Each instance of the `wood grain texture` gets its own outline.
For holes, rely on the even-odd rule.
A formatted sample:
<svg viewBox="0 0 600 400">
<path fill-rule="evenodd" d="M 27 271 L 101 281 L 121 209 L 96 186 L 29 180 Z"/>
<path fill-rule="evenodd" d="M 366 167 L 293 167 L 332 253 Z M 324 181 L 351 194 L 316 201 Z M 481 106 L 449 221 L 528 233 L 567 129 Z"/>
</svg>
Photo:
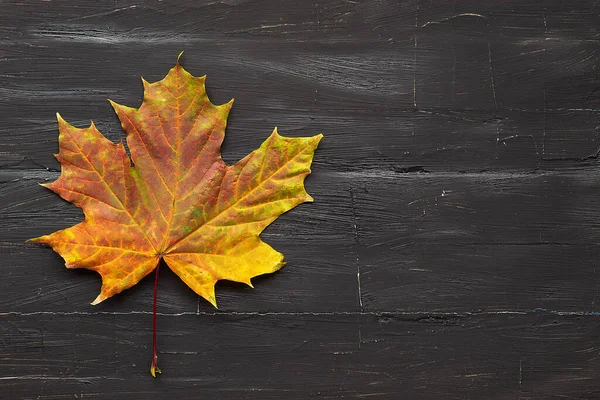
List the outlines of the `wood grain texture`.
<svg viewBox="0 0 600 400">
<path fill-rule="evenodd" d="M 324 399 L 353 398 L 496 399 L 598 398 L 600 300 L 598 203 L 600 135 L 599 3 L 592 1 L 326 1 L 247 0 L 176 2 L 3 1 L 0 25 L 0 252 L 3 262 L 0 305 L 0 397 L 11 399 L 103 398 Z M 25 239 L 73 225 L 83 219 L 80 211 L 37 184 L 58 177 L 56 111 L 78 127 L 93 121 L 113 141 L 124 136 L 106 98 L 134 107 L 143 99 L 140 75 L 152 82 L 163 77 L 183 49 L 183 65 L 195 75 L 207 74 L 207 91 L 216 104 L 235 98 L 223 148 L 225 162 L 233 163 L 260 145 L 276 125 L 285 136 L 325 134 L 305 186 L 316 201 L 287 213 L 265 231 L 262 238 L 285 255 L 288 264 L 277 274 L 255 280 L 255 290 L 231 282 L 217 285 L 219 312 L 200 299 L 165 267 L 159 282 L 159 358 L 165 374 L 155 381 L 150 376 L 152 279 L 145 279 L 135 287 L 98 306 L 89 306 L 101 283 L 96 273 L 65 269 L 63 260 L 47 248 L 24 243 Z"/>
</svg>

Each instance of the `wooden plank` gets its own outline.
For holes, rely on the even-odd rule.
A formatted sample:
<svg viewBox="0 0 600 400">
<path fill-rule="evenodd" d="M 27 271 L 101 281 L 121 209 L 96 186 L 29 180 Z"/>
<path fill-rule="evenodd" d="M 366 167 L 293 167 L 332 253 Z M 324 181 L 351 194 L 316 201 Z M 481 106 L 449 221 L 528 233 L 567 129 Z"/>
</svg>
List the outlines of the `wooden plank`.
<svg viewBox="0 0 600 400">
<path fill-rule="evenodd" d="M 575 170 L 562 172 L 458 174 L 454 173 L 426 174 L 396 174 L 387 172 L 349 173 L 354 189 L 354 208 L 357 216 L 361 246 L 376 246 L 389 239 L 396 240 L 393 244 L 399 247 L 414 242 L 434 244 L 488 245 L 509 244 L 535 244 L 594 245 L 600 240 L 600 230 L 595 220 L 597 188 L 600 183 L 600 176 L 592 167 L 583 172 Z"/>
<path fill-rule="evenodd" d="M 447 399 L 450 393 L 453 398 L 513 398 L 586 397 L 598 393 L 592 387 L 600 368 L 595 349 L 599 325 L 598 316 L 560 315 L 539 312 L 523 314 L 430 315 L 408 314 L 239 314 L 159 315 L 159 364 L 165 373 L 155 382 L 147 373 L 150 361 L 151 316 L 146 314 L 34 315 L 13 314 L 0 316 L 3 341 L 0 345 L 0 391 L 8 398 L 111 398 L 126 396 L 134 398 L 163 398 L 167 393 L 172 396 L 209 395 L 216 399 L 244 398 L 249 399 L 364 398 L 386 399 L 406 396 L 417 398 Z"/>
<path fill-rule="evenodd" d="M 532 310 L 538 308 L 557 310 L 592 310 L 597 309 L 599 280 L 596 271 L 600 233 L 596 222 L 597 194 L 600 175 L 570 172 L 534 174 L 405 174 L 399 177 L 389 174 L 355 175 L 353 203 L 357 218 L 361 283 L 361 303 L 368 311 L 420 311 L 435 310 L 447 312 L 482 310 Z"/>
<path fill-rule="evenodd" d="M 597 272 L 600 253 L 596 245 L 520 244 L 475 244 L 435 244 L 430 242 L 420 243 L 416 240 L 405 244 L 389 243 L 371 248 L 361 253 L 361 301 L 365 310 L 374 311 L 394 310 L 416 312 L 529 311 L 536 309 L 544 309 L 556 311 L 594 311 L 600 307 L 600 283 Z"/>
<path fill-rule="evenodd" d="M 317 171 L 306 185 L 318 201 L 286 214 L 264 233 L 264 239 L 286 255 L 290 265 L 275 277 L 261 279 L 255 292 L 236 285 L 223 285 L 218 301 L 229 310 L 334 311 L 356 311 L 359 303 L 367 310 L 378 311 L 406 310 L 414 311 L 532 310 L 539 307 L 555 310 L 591 310 L 596 308 L 599 282 L 596 275 L 597 243 L 600 239 L 600 231 L 595 221 L 596 198 L 600 175 L 584 174 L 574 171 L 531 174 L 408 174 L 382 172 L 356 173 L 337 173 Z M 29 311 L 59 307 L 61 311 L 88 309 L 87 300 L 97 290 L 98 280 L 93 273 L 75 273 L 64 270 L 62 260 L 48 249 L 16 242 L 74 224 L 81 220 L 80 211 L 34 183 L 41 175 L 24 175 L 16 171 L 4 175 L 27 177 L 6 183 L 2 190 L 6 205 L 0 220 L 4 227 L 4 252 L 10 257 L 10 273 L 32 275 L 30 279 L 19 280 L 20 291 L 0 303 L 9 309 Z M 190 311 L 193 303 L 179 281 L 167 272 L 162 292 L 168 309 Z M 148 279 L 117 303 L 119 307 L 147 307 L 150 301 L 152 279 Z M 361 271 L 361 298 L 359 302 L 356 272 Z M 78 304 L 63 303 L 66 294 Z"/>
<path fill-rule="evenodd" d="M 316 172 L 306 180 L 307 189 L 316 199 L 315 203 L 302 205 L 281 217 L 262 234 L 263 239 L 285 255 L 287 265 L 274 276 L 259 277 L 253 280 L 256 289 L 233 283 L 218 283 L 217 300 L 222 309 L 252 311 L 298 311 L 302 310 L 323 311 L 358 311 L 357 287 L 355 264 L 357 250 L 353 230 L 354 221 L 350 205 L 349 181 L 337 180 L 326 172 Z M 89 311 L 98 308 L 102 310 L 148 310 L 152 302 L 153 275 L 148 277 L 122 295 L 95 307 L 88 305 L 99 291 L 100 281 L 94 272 L 79 270 L 67 270 L 61 257 L 53 253 L 51 249 L 25 240 L 71 226 L 84 220 L 80 210 L 36 183 L 55 179 L 58 172 L 38 171 L 5 171 L 0 173 L 0 222 L 3 228 L 0 232 L 0 253 L 7 261 L 5 272 L 13 279 L 0 281 L 0 289 L 13 293 L 0 299 L 0 311 L 7 310 L 30 312 L 43 310 L 62 311 Z M 210 310 L 213 306 L 200 299 L 166 267 L 162 269 L 159 290 L 159 308 L 167 312 Z"/>
<path fill-rule="evenodd" d="M 177 50 L 172 50 L 175 42 L 185 50 L 184 63 L 194 74 L 208 74 L 208 89 L 215 103 L 236 99 L 224 148 L 228 162 L 236 161 L 257 146 L 276 124 L 287 135 L 306 135 L 324 131 L 326 137 L 316 163 L 337 170 L 373 168 L 440 171 L 529 170 L 545 166 L 544 159 L 585 158 L 597 152 L 598 96 L 595 89 L 596 45 L 592 31 L 583 31 L 575 37 L 568 36 L 573 28 L 562 23 L 567 16 L 589 25 L 594 16 L 568 8 L 524 4 L 522 12 L 497 3 L 479 8 L 419 6 L 418 13 L 414 2 L 403 5 L 399 14 L 396 2 L 382 2 L 379 9 L 338 1 L 323 9 L 306 7 L 291 8 L 278 23 L 270 13 L 256 19 L 248 18 L 250 3 L 231 5 L 210 3 L 184 6 L 164 20 L 164 4 L 153 7 L 131 3 L 115 10 L 109 5 L 73 7 L 66 2 L 37 15 L 23 6 L 4 16 L 8 38 L 0 45 L 11 57 L 5 60 L 0 83 L 5 139 L 0 146 L 4 166 L 31 166 L 31 160 L 50 168 L 58 168 L 51 155 L 56 149 L 55 111 L 79 126 L 93 121 L 114 141 L 123 137 L 106 97 L 134 106 L 141 102 L 140 74 L 150 80 L 160 79 L 173 64 Z M 324 36 L 312 36 L 315 15 L 328 14 L 328 22 L 336 21 Z M 257 9 L 270 9 L 273 1 L 252 2 Z M 202 25 L 208 32 L 191 23 L 194 18 L 213 23 Z M 27 24 L 16 26 L 14 21 L 28 14 Z M 152 27 L 151 33 L 140 33 L 139 23 Z M 111 13 L 112 27 L 103 23 L 107 13 Z M 386 17 L 385 10 L 396 11 L 395 18 Z M 186 21 L 171 24 L 184 14 Z M 378 29 L 366 29 L 365 20 Z"/>
</svg>

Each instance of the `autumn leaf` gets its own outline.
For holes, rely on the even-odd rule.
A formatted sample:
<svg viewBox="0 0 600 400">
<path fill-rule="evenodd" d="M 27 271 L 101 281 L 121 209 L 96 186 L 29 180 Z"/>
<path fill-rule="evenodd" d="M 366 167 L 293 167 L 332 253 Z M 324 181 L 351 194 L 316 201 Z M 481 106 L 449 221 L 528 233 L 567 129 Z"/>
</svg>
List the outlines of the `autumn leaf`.
<svg viewBox="0 0 600 400">
<path fill-rule="evenodd" d="M 149 83 L 144 80 L 144 100 L 138 109 L 111 102 L 124 130 L 131 155 L 130 159 L 122 142 L 115 144 L 104 137 L 93 124 L 86 128 L 75 128 L 57 114 L 59 130 L 59 152 L 56 156 L 61 165 L 61 175 L 56 181 L 43 185 L 83 210 L 86 219 L 75 226 L 30 240 L 49 245 L 66 260 L 66 268 L 85 268 L 98 272 L 102 278 L 101 292 L 91 304 L 97 304 L 133 286 L 152 271 L 157 270 L 161 259 L 193 290 L 216 307 L 215 283 L 222 279 L 250 284 L 253 277 L 276 271 L 285 263 L 283 255 L 261 240 L 259 234 L 280 215 L 301 203 L 314 201 L 304 188 L 304 179 L 309 172 L 314 152 L 322 136 L 295 138 L 280 136 L 276 129 L 259 147 L 234 165 L 226 166 L 220 154 L 227 118 L 234 100 L 219 106 L 210 103 L 205 90 L 205 77 L 194 77 L 181 66 L 178 62 L 161 81 Z M 156 368 L 156 352 L 152 364 Z"/>
</svg>

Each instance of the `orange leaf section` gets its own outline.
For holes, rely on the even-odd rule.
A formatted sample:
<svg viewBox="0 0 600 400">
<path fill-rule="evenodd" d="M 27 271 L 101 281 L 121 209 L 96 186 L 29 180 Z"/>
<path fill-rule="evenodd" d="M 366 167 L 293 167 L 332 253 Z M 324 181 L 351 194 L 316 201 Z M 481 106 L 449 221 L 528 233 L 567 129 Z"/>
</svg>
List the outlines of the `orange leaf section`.
<svg viewBox="0 0 600 400">
<path fill-rule="evenodd" d="M 314 153 L 322 135 L 305 138 L 280 137 L 276 129 L 260 147 L 234 165 L 226 166 L 220 154 L 227 118 L 233 102 L 217 106 L 211 103 L 205 91 L 205 77 L 193 77 L 177 62 L 164 79 L 154 83 L 144 82 L 144 100 L 137 110 L 110 101 L 123 127 L 131 154 L 130 160 L 122 143 L 114 144 L 103 136 L 94 125 L 81 129 L 69 124 L 58 115 L 59 135 L 59 152 L 56 156 L 62 167 L 61 175 L 55 182 L 44 185 L 83 210 L 86 220 L 73 227 L 30 240 L 48 244 L 65 259 L 67 268 L 85 268 L 96 271 L 102 276 L 101 292 L 92 304 L 96 304 L 132 286 L 156 268 L 161 258 L 189 287 L 216 307 L 214 287 L 217 281 L 223 279 L 251 284 L 252 277 L 276 271 L 284 264 L 282 255 L 260 239 L 260 232 L 280 215 L 301 203 L 313 201 L 304 188 L 304 178 L 309 172 Z"/>
</svg>

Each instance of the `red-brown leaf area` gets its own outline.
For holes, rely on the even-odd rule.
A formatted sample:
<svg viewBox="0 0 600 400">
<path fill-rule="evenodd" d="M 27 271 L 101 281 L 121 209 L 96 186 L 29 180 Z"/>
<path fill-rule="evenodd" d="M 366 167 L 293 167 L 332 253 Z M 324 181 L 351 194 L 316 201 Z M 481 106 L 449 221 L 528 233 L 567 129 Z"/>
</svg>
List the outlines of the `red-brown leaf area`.
<svg viewBox="0 0 600 400">
<path fill-rule="evenodd" d="M 284 264 L 282 255 L 260 239 L 260 232 L 280 215 L 301 203 L 314 201 L 304 188 L 304 179 L 309 172 L 314 152 L 322 136 L 292 138 L 280 136 L 275 129 L 260 147 L 234 165 L 228 166 L 222 161 L 220 150 L 232 101 L 218 106 L 211 103 L 205 91 L 205 77 L 194 77 L 177 62 L 164 79 L 154 83 L 144 82 L 144 100 L 138 109 L 111 102 L 126 134 L 131 161 L 122 143 L 115 144 L 104 137 L 92 123 L 88 128 L 75 128 L 58 115 L 59 137 L 59 152 L 56 156 L 61 165 L 61 175 L 56 181 L 44 185 L 85 212 L 85 220 L 75 226 L 31 240 L 48 244 L 65 259 L 67 268 L 84 268 L 96 271 L 102 276 L 101 292 L 92 304 L 97 304 L 134 285 L 156 268 L 161 258 L 195 292 L 216 306 L 214 287 L 217 281 L 223 279 L 251 284 L 251 277 L 276 271 Z"/>
</svg>

